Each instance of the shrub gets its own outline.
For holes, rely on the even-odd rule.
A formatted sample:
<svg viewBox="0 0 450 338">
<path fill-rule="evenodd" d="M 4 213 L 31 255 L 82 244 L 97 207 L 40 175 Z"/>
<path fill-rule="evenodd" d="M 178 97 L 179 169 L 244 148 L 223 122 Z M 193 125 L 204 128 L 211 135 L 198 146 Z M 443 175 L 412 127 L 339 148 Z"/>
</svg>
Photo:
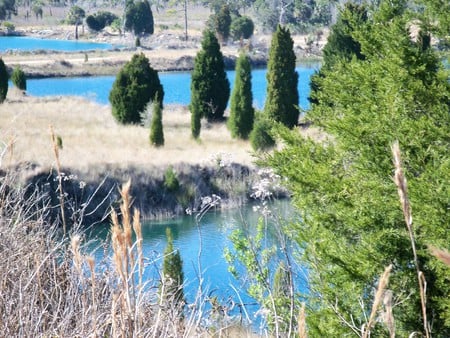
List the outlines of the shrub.
<svg viewBox="0 0 450 338">
<path fill-rule="evenodd" d="M 169 166 L 165 172 L 164 177 L 164 186 L 168 191 L 172 192 L 176 192 L 179 190 L 180 184 L 179 186 L 179 181 L 175 172 L 172 166 Z"/>
<path fill-rule="evenodd" d="M 11 78 L 12 82 L 17 88 L 21 90 L 25 90 L 27 89 L 26 80 L 26 76 L 22 69 L 18 67 L 17 67 L 13 70 Z"/>
<path fill-rule="evenodd" d="M 252 132 L 250 134 L 250 140 L 252 147 L 255 151 L 262 151 L 267 150 L 275 146 L 276 143 L 270 132 L 272 126 L 272 122 L 268 118 L 263 115 L 263 113 L 256 114 L 256 118 Z"/>
<path fill-rule="evenodd" d="M 252 20 L 248 17 L 246 16 L 242 16 L 240 17 L 236 17 L 231 23 L 230 29 L 232 38 L 235 40 L 246 39 L 248 39 L 253 35 L 254 31 L 254 24 Z"/>
</svg>

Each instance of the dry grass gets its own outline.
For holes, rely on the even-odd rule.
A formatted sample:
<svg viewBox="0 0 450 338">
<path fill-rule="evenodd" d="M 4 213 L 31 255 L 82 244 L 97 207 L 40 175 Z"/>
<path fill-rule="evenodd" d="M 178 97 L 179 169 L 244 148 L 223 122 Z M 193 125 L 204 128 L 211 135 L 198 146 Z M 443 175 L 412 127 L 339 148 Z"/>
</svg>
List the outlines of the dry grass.
<svg viewBox="0 0 450 338">
<path fill-rule="evenodd" d="M 111 114 L 111 108 L 76 98 L 58 98 L 54 99 L 23 97 L 9 92 L 7 101 L 0 106 L 0 140 L 7 143 L 13 139 L 13 148 L 3 160 L 5 164 L 13 164 L 25 161 L 33 162 L 45 167 L 55 165 L 49 125 L 53 126 L 55 133 L 62 138 L 63 148 L 60 152 L 60 160 L 63 166 L 82 170 L 101 164 L 110 164 L 118 167 L 167 165 L 181 163 L 200 164 L 219 153 L 231 154 L 232 160 L 242 164 L 252 164 L 251 148 L 248 142 L 232 139 L 229 132 L 224 124 L 203 125 L 201 135 L 201 141 L 197 142 L 191 138 L 190 125 L 190 114 L 185 107 L 173 106 L 166 106 L 163 115 L 165 146 L 161 148 L 151 147 L 149 143 L 149 129 L 141 126 L 123 126 L 116 123 Z"/>
</svg>

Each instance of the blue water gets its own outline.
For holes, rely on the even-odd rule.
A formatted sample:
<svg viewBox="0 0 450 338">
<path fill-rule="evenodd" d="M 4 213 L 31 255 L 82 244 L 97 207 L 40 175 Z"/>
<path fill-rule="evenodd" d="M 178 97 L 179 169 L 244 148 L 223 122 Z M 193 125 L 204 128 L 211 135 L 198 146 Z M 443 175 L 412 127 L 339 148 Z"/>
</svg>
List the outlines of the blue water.
<svg viewBox="0 0 450 338">
<path fill-rule="evenodd" d="M 9 36 L 5 37 L 0 37 L 0 54 L 9 50 L 32 51 L 40 50 L 53 51 L 85 51 L 101 49 L 114 49 L 113 45 L 105 43 L 100 43 L 71 40 L 42 39 L 38 38 L 22 37 L 12 37 Z"/>
<path fill-rule="evenodd" d="M 194 303 L 199 287 L 199 278 L 203 278 L 203 291 L 210 297 L 215 296 L 224 305 L 231 306 L 242 302 L 249 314 L 254 325 L 262 319 L 253 317 L 259 308 L 255 302 L 246 292 L 245 274 L 237 281 L 228 270 L 228 264 L 224 258 L 224 248 L 234 249 L 229 237 L 233 230 L 245 227 L 243 220 L 249 228 L 254 230 L 261 214 L 253 210 L 250 205 L 237 210 L 207 213 L 197 224 L 194 216 L 186 216 L 178 219 L 161 222 L 150 222 L 144 223 L 142 228 L 143 242 L 143 254 L 145 258 L 146 269 L 144 277 L 150 288 L 157 287 L 159 282 L 164 250 L 167 244 L 165 231 L 168 226 L 171 230 L 174 240 L 174 247 L 179 250 L 183 263 L 183 269 L 185 280 L 184 290 L 188 303 Z M 284 220 L 289 220 L 295 217 L 289 201 L 278 201 L 268 205 L 274 215 L 282 216 Z M 296 289 L 301 292 L 307 292 L 307 287 L 304 269 L 293 262 L 292 266 L 295 278 Z M 91 244 L 90 248 L 98 247 L 108 236 L 109 226 L 102 226 L 102 229 L 94 228 L 89 238 L 96 238 L 96 241 Z M 275 237 L 273 228 L 276 223 L 268 221 L 266 236 L 264 241 L 270 245 L 278 243 Z M 94 255 L 97 261 L 101 260 L 104 256 L 105 251 L 98 249 Z M 239 316 L 239 307 L 235 306 L 231 314 Z M 291 253 L 296 255 L 297 248 L 291 244 Z M 243 272 L 242 268 L 237 267 L 238 271 Z M 274 274 L 276 266 L 270 271 Z"/>
<path fill-rule="evenodd" d="M 57 78 L 35 79 L 31 79 L 27 80 L 27 94 L 34 96 L 80 96 L 88 98 L 101 104 L 109 104 L 108 96 L 115 78 L 114 76 L 102 76 L 98 77 Z M 190 102 L 190 88 L 191 76 L 190 72 L 175 72 L 171 73 L 158 73 L 165 91 L 164 104 L 175 104 L 188 105 Z M 310 76 L 319 68 L 318 64 L 298 66 L 297 71 L 299 74 L 299 82 L 298 89 L 300 97 L 300 105 L 302 109 L 307 109 L 309 105 L 307 98 L 310 91 L 309 86 Z M 255 108 L 262 109 L 264 105 L 267 85 L 266 76 L 266 69 L 257 69 L 252 71 L 252 89 Z M 235 76 L 235 71 L 227 71 L 227 75 L 232 88 L 233 87 Z"/>
</svg>

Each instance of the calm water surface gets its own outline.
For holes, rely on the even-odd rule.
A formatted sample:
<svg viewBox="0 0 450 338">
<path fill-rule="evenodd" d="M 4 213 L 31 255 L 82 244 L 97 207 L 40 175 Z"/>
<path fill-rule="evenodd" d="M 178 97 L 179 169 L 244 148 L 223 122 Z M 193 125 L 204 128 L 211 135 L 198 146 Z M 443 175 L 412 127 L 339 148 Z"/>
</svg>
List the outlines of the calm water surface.
<svg viewBox="0 0 450 338">
<path fill-rule="evenodd" d="M 25 37 L 14 37 L 10 36 L 4 37 L 0 37 L 0 54 L 9 50 L 32 51 L 40 50 L 57 51 L 85 51 L 101 49 L 112 49 L 114 48 L 113 44 L 89 42 L 77 40 L 66 40 L 44 39 Z"/>
<path fill-rule="evenodd" d="M 31 79 L 27 80 L 27 94 L 34 96 L 77 96 L 86 97 L 101 104 L 109 104 L 109 93 L 115 78 L 114 76 L 101 76 L 97 77 L 54 78 L 38 79 Z M 190 92 L 191 72 L 172 72 L 170 73 L 159 73 L 160 80 L 164 88 L 165 93 L 164 104 L 177 104 L 188 105 L 190 102 Z M 303 109 L 307 109 L 309 105 L 307 98 L 310 90 L 309 87 L 310 76 L 319 68 L 319 64 L 307 64 L 298 66 L 296 70 L 299 74 L 299 81 L 298 88 L 300 96 L 300 105 Z M 266 69 L 257 69 L 252 71 L 252 88 L 254 105 L 258 110 L 264 107 L 267 83 L 266 78 Z M 227 71 L 227 76 L 233 88 L 235 76 L 235 71 Z"/>
<path fill-rule="evenodd" d="M 200 274 L 204 280 L 203 286 L 209 296 L 217 296 L 222 303 L 230 305 L 234 302 L 239 304 L 241 299 L 246 306 L 248 312 L 253 316 L 258 307 L 254 304 L 254 300 L 249 297 L 245 291 L 245 278 L 237 280 L 228 272 L 228 265 L 223 256 L 225 248 L 233 249 L 229 237 L 233 230 L 244 227 L 242 219 L 254 230 L 258 219 L 261 215 L 250 207 L 246 207 L 242 209 L 207 213 L 198 224 L 193 216 L 186 216 L 179 219 L 161 222 L 148 222 L 143 225 L 143 248 L 145 260 L 147 265 L 145 278 L 151 285 L 157 285 L 158 278 L 162 263 L 162 255 L 166 246 L 166 228 L 170 227 L 174 240 L 174 247 L 180 250 L 185 278 L 185 292 L 188 302 L 194 301 L 199 285 Z M 291 219 L 295 217 L 291 207 L 288 201 L 279 201 L 269 207 L 275 215 L 281 215 L 285 218 Z M 96 239 L 90 248 L 97 247 L 108 235 L 109 226 L 94 228 L 89 237 Z M 306 291 L 306 286 L 303 269 L 297 267 L 297 290 Z M 269 222 L 267 227 L 266 238 L 267 243 L 275 243 L 275 238 L 273 230 L 274 224 Z M 97 250 L 95 255 L 98 260 L 104 257 L 105 251 Z M 233 313 L 238 314 L 240 309 L 236 306 Z"/>
</svg>

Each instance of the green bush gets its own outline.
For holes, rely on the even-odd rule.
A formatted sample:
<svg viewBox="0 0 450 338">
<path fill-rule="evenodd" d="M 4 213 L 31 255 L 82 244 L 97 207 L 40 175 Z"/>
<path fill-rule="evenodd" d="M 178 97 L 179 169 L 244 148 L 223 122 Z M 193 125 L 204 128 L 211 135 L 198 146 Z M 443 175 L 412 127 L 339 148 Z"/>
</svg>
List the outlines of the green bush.
<svg viewBox="0 0 450 338">
<path fill-rule="evenodd" d="M 12 82 L 17 88 L 21 90 L 25 90 L 27 89 L 26 80 L 26 76 L 22 69 L 18 67 L 17 67 L 13 70 L 11 78 Z"/>
<path fill-rule="evenodd" d="M 230 29 L 232 38 L 235 40 L 239 40 L 242 38 L 244 39 L 248 39 L 253 35 L 254 31 L 254 24 L 252 20 L 248 17 L 246 16 L 239 16 L 241 17 L 236 17 L 231 23 Z"/>
<path fill-rule="evenodd" d="M 270 132 L 272 126 L 272 122 L 268 118 L 263 115 L 263 113 L 256 114 L 256 118 L 252 132 L 250 134 L 250 141 L 252 148 L 256 151 L 264 151 L 274 147 L 276 143 Z"/>
<path fill-rule="evenodd" d="M 169 166 L 165 172 L 164 177 L 164 186 L 168 191 L 172 192 L 176 192 L 178 191 L 180 187 L 178 178 L 172 166 Z"/>
</svg>

